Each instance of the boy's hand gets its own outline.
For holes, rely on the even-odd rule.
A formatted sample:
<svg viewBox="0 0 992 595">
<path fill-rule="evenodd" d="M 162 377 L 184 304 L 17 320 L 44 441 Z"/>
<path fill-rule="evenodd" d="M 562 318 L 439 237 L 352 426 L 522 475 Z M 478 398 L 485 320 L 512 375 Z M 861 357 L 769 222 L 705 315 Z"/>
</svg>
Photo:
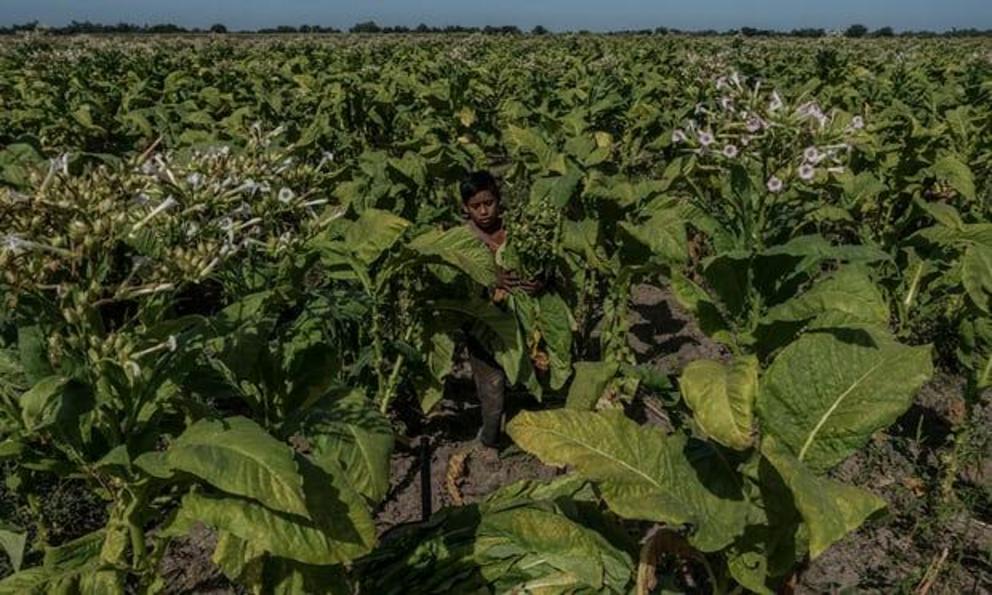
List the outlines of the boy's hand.
<svg viewBox="0 0 992 595">
<path fill-rule="evenodd" d="M 497 269 L 496 280 L 496 284 L 495 288 L 500 290 L 509 291 L 514 288 L 519 283 L 519 279 L 513 272 L 504 270 L 500 268 L 501 269 Z"/>
<path fill-rule="evenodd" d="M 544 282 L 539 277 L 525 281 L 518 281 L 516 288 L 522 290 L 527 294 L 533 296 L 541 292 L 544 288 Z"/>
<path fill-rule="evenodd" d="M 497 276 L 496 289 L 508 292 L 515 289 L 522 291 L 529 295 L 535 295 L 543 290 L 545 285 L 543 279 L 537 278 L 526 280 L 522 280 L 515 272 L 498 269 Z"/>
</svg>

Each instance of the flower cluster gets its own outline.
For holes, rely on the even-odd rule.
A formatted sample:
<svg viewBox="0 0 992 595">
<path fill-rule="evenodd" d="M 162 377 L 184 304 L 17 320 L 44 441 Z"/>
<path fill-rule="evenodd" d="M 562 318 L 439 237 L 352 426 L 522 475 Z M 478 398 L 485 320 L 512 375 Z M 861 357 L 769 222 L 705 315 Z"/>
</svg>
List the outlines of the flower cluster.
<svg viewBox="0 0 992 595">
<path fill-rule="evenodd" d="M 772 193 L 783 192 L 790 183 L 812 184 L 821 172 L 842 173 L 851 147 L 851 140 L 865 128 L 864 118 L 858 115 L 852 117 L 833 110 L 826 110 L 814 99 L 790 104 L 777 90 L 764 88 L 760 81 L 750 82 L 733 71 L 728 75 L 717 77 L 712 83 L 709 99 L 696 105 L 691 118 L 683 126 L 672 131 L 670 144 L 696 155 L 700 161 L 717 165 L 734 162 L 762 172 L 767 190 Z"/>
<path fill-rule="evenodd" d="M 24 190 L 0 189 L 0 206 L 4 231 L 0 239 L 0 284 L 9 303 L 28 295 L 74 295 L 72 307 L 88 305 L 150 297 L 217 274 L 234 257 L 255 255 L 278 259 L 288 248 L 302 242 L 327 225 L 336 214 L 328 190 L 330 183 L 323 161 L 319 166 L 300 162 L 277 150 L 261 150 L 268 135 L 259 135 L 259 142 L 237 152 L 225 147 L 176 154 L 156 153 L 144 156 L 140 161 L 118 167 L 98 166 L 78 175 L 69 174 L 67 155 L 54 159 L 48 168 L 32 173 L 33 187 Z M 76 287 L 84 288 L 85 297 L 72 293 Z"/>
</svg>

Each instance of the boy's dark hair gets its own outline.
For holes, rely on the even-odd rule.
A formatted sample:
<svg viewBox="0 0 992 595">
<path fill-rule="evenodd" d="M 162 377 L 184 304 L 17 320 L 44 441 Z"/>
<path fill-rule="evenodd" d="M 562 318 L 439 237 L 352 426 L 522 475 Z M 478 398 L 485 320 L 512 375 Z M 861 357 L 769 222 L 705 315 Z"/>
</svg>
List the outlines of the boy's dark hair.
<svg viewBox="0 0 992 595">
<path fill-rule="evenodd" d="M 499 187 L 497 181 L 493 175 L 487 171 L 481 170 L 471 173 L 460 185 L 460 191 L 463 204 L 467 202 L 471 197 L 481 192 L 488 190 L 496 197 L 497 201 L 501 199 Z"/>
</svg>

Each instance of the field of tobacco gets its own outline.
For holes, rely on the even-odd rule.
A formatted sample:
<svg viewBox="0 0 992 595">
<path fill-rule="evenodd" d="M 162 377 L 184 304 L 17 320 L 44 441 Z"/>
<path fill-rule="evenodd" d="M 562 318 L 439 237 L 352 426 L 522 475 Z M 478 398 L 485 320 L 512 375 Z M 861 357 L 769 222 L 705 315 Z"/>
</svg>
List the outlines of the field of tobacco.
<svg viewBox="0 0 992 595">
<path fill-rule="evenodd" d="M 966 40 L 774 40 L 580 35 L 543 38 L 477 36 L 13 39 L 0 46 L 0 594 L 225 593 L 814 593 L 825 592 L 983 593 L 992 590 L 992 99 L 992 43 Z M 506 445 L 497 452 L 475 446 L 479 410 L 466 371 L 465 335 L 480 337 L 512 383 Z M 478 168 L 494 171 L 503 187 L 508 240 L 494 256 L 464 224 L 458 182 Z M 499 268 L 547 278 L 546 291 L 483 299 Z"/>
</svg>

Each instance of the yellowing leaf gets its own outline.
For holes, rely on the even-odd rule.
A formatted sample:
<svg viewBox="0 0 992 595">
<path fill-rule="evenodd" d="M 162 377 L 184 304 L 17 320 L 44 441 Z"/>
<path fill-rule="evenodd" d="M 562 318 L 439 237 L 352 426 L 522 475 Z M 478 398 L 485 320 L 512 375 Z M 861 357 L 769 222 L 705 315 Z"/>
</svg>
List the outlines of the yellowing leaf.
<svg viewBox="0 0 992 595">
<path fill-rule="evenodd" d="M 690 541 L 702 551 L 715 551 L 727 546 L 743 530 L 746 509 L 736 473 L 710 445 L 678 435 L 667 436 L 658 428 L 640 426 L 617 411 L 606 411 L 598 413 L 561 409 L 552 411 L 519 413 L 507 426 L 507 432 L 520 447 L 534 454 L 547 464 L 572 466 L 579 475 L 598 484 L 606 501 L 612 510 L 623 517 L 677 524 L 689 523 L 695 527 Z"/>
<path fill-rule="evenodd" d="M 686 366 L 680 379 L 680 390 L 688 405 L 692 408 L 696 422 L 707 435 L 725 446 L 739 450 L 747 449 L 752 443 L 753 407 L 758 388 L 758 362 L 755 356 L 743 356 L 726 365 L 713 360 L 696 360 Z"/>
</svg>

